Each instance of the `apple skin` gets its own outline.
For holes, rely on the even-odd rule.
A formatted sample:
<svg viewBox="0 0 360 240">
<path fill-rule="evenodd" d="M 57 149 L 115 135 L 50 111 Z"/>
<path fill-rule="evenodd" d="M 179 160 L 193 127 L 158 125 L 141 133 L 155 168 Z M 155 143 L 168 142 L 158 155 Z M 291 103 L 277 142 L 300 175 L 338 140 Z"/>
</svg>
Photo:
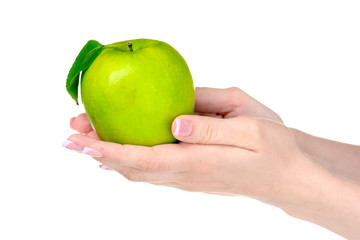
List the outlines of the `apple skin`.
<svg viewBox="0 0 360 240">
<path fill-rule="evenodd" d="M 82 74 L 81 85 L 81 98 L 86 112 L 95 131 L 102 140 L 116 143 L 141 145 L 150 146 L 167 143 L 171 143 L 176 141 L 171 132 L 171 124 L 176 117 L 183 114 L 194 114 L 195 94 L 192 77 L 187 64 L 180 54 L 167 43 L 155 40 L 145 39 L 135 39 L 106 45 L 88 69 Z M 132 52 L 127 44 L 132 41 Z"/>
</svg>

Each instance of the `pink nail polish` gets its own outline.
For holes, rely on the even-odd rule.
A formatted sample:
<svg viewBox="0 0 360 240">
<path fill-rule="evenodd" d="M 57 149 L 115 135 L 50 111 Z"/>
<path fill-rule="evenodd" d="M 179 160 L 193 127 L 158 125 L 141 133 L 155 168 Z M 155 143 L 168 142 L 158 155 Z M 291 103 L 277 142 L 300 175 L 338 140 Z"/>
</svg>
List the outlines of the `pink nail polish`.
<svg viewBox="0 0 360 240">
<path fill-rule="evenodd" d="M 83 147 L 77 144 L 72 141 L 68 140 L 65 140 L 62 145 L 62 146 L 71 150 L 78 151 L 76 152 L 81 152 L 83 149 Z"/>
<path fill-rule="evenodd" d="M 86 154 L 92 157 L 101 157 L 104 155 L 99 151 L 91 148 L 85 147 L 82 152 L 84 154 Z"/>
<path fill-rule="evenodd" d="M 176 118 L 175 121 L 176 127 L 174 132 L 174 136 L 189 136 L 191 134 L 192 130 L 192 125 L 191 121 L 183 119 L 180 119 Z"/>
<path fill-rule="evenodd" d="M 107 167 L 108 166 L 101 164 L 103 165 L 99 165 L 100 168 L 104 170 L 113 170 L 111 168 Z"/>
</svg>

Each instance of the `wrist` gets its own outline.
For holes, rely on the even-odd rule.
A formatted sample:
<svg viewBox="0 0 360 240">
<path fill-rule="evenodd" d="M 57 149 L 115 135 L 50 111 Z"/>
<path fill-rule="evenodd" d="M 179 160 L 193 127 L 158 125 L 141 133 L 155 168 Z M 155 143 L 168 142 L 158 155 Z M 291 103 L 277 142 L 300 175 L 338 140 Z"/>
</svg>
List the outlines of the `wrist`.
<svg viewBox="0 0 360 240">
<path fill-rule="evenodd" d="M 314 162 L 320 165 L 336 175 L 342 176 L 356 181 L 360 183 L 360 173 L 359 175 L 360 163 L 359 159 L 360 153 L 360 146 L 353 145 L 334 141 L 326 139 L 313 136 L 296 129 L 291 129 L 296 141 L 298 146 L 304 154 Z"/>
<path fill-rule="evenodd" d="M 309 135 L 299 130 L 294 128 L 290 128 L 290 129 L 292 132 L 298 145 L 301 150 L 307 157 L 312 159 L 312 161 L 314 157 L 312 152 L 310 148 L 309 150 L 308 144 L 311 140 L 309 137 Z"/>
<path fill-rule="evenodd" d="M 291 132 L 292 131 L 299 148 L 305 156 L 313 162 L 333 172 L 335 171 L 334 168 L 335 168 L 334 163 L 327 155 L 329 154 L 326 152 L 330 150 L 328 148 L 324 149 L 323 143 L 320 142 L 318 138 L 301 131 L 297 129 L 291 128 Z"/>
<path fill-rule="evenodd" d="M 302 177 L 296 180 L 297 184 L 293 186 L 292 196 L 293 201 L 280 206 L 281 209 L 291 216 L 297 218 L 317 224 L 330 230 L 340 235 L 350 239 L 356 239 L 360 234 L 360 230 L 358 227 L 360 224 L 360 186 L 354 182 L 348 181 L 331 173 L 317 164 L 313 163 L 313 168 L 305 173 L 302 173 Z"/>
</svg>

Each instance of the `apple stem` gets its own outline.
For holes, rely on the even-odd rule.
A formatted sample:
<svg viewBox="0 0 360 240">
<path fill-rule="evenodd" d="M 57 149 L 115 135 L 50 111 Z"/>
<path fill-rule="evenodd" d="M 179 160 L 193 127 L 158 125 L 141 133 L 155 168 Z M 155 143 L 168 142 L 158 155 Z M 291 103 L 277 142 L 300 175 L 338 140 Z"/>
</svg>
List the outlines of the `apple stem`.
<svg viewBox="0 0 360 240">
<path fill-rule="evenodd" d="M 130 51 L 133 52 L 132 46 L 132 42 L 128 42 L 128 46 Z"/>
</svg>

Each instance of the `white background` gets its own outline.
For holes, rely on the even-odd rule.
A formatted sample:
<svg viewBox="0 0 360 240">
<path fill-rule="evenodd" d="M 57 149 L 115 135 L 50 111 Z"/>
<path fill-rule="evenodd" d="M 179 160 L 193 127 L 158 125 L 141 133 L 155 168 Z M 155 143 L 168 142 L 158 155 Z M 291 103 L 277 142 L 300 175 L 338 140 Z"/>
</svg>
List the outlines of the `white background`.
<svg viewBox="0 0 360 240">
<path fill-rule="evenodd" d="M 61 144 L 73 132 L 69 127 L 69 119 L 83 111 L 83 107 L 77 107 L 65 90 L 66 76 L 78 52 L 89 39 L 95 39 L 104 44 L 138 38 L 150 38 L 166 41 L 181 53 L 189 65 L 196 86 L 224 87 L 237 86 L 277 112 L 288 126 L 297 128 L 314 135 L 354 144 L 360 144 L 359 82 L 360 74 L 360 6 L 358 1 L 194 1 L 122 1 L 1 1 L 0 6 L 1 41 L 0 62 L 1 143 L 0 188 L 0 239 L 223 239 L 343 239 L 329 231 L 309 223 L 289 217 L 279 209 L 245 197 L 225 197 L 194 193 L 142 183 L 129 182 L 119 174 L 99 169 L 98 163 L 89 157 L 62 148 Z"/>
</svg>

